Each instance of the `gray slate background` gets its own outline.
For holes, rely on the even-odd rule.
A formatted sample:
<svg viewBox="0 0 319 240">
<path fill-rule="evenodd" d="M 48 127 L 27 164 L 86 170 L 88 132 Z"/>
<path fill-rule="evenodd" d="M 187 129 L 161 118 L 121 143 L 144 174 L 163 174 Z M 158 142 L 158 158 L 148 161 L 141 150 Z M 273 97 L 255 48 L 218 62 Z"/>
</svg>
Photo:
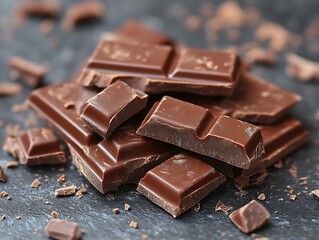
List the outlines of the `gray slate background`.
<svg viewBox="0 0 319 240">
<path fill-rule="evenodd" d="M 292 115 L 301 119 L 311 133 L 311 140 L 306 146 L 292 155 L 292 162 L 280 170 L 271 170 L 271 174 L 262 187 L 249 189 L 248 194 L 240 198 L 235 195 L 236 189 L 230 181 L 201 201 L 201 210 L 196 214 L 192 209 L 176 220 L 136 192 L 134 186 L 123 187 L 117 192 L 103 195 L 96 191 L 76 170 L 72 165 L 68 164 L 65 171 L 69 184 L 88 185 L 88 194 L 81 199 L 74 197 L 58 199 L 54 195 L 54 189 L 61 186 L 55 182 L 59 172 L 50 168 L 29 168 L 22 166 L 16 169 L 7 169 L 9 177 L 7 184 L 0 183 L 0 191 L 7 191 L 14 198 L 10 202 L 5 198 L 0 198 L 0 215 L 5 214 L 7 219 L 0 223 L 0 239 L 46 239 L 43 228 L 51 218 L 50 214 L 53 209 L 60 213 L 60 218 L 67 218 L 78 222 L 86 233 L 83 239 L 140 239 L 143 232 L 151 239 L 251 239 L 249 235 L 242 234 L 229 220 L 227 214 L 214 212 L 214 208 L 218 200 L 236 209 L 253 199 L 257 199 L 258 193 L 265 193 L 267 199 L 263 203 L 271 214 L 270 223 L 259 231 L 257 235 L 274 239 L 316 239 L 319 229 L 319 201 L 308 195 L 310 191 L 319 187 L 318 175 L 319 151 L 315 141 L 319 139 L 318 129 L 314 127 L 315 114 L 319 107 L 319 84 L 303 84 L 288 78 L 284 72 L 284 59 L 282 54 L 279 65 L 273 68 L 254 67 L 253 71 L 265 78 L 289 90 L 297 92 L 303 97 L 303 101 L 294 110 Z M 173 17 L 168 10 L 172 4 L 178 2 L 184 5 L 190 13 L 196 14 L 201 1 L 139 0 L 112 0 L 105 1 L 107 9 L 103 21 L 83 24 L 71 32 L 64 32 L 59 26 L 62 17 L 54 20 L 56 26 L 51 34 L 45 35 L 39 31 L 40 19 L 34 18 L 27 22 L 24 27 L 11 32 L 8 26 L 13 9 L 21 0 L 0 0 L 0 81 L 10 81 L 5 61 L 11 56 L 18 55 L 40 63 L 48 62 L 53 65 L 45 84 L 68 80 L 79 65 L 92 51 L 101 33 L 115 29 L 128 19 L 135 18 L 172 36 L 177 40 L 190 46 L 203 48 L 212 47 L 206 43 L 204 31 L 191 32 L 184 27 L 183 22 Z M 284 25 L 294 33 L 301 34 L 311 19 L 318 15 L 319 0 L 286 0 L 276 1 L 255 1 L 240 1 L 244 6 L 248 2 L 258 7 L 266 18 Z M 21 123 L 28 115 L 10 113 L 10 109 L 13 104 L 20 103 L 27 97 L 31 90 L 26 86 L 23 95 L 14 97 L 0 98 L 0 119 L 7 123 Z M 298 177 L 309 176 L 308 190 L 303 186 L 299 186 L 299 180 L 292 177 L 288 171 L 292 163 L 298 168 Z M 307 46 L 303 46 L 297 52 L 303 56 L 319 62 L 319 54 L 307 51 Z M 287 195 L 289 185 L 302 193 L 293 203 Z M 33 189 L 29 186 L 37 174 L 42 177 L 42 186 L 38 189 Z M 125 203 L 129 203 L 132 209 L 113 216 L 112 209 L 116 207 L 123 209 Z M 0 165 L 4 166 L 11 157 L 0 151 Z M 238 42 L 243 42 L 251 37 L 253 33 L 248 29 Z M 75 0 L 64 1 L 60 0 L 64 12 Z M 132 220 L 139 222 L 139 229 L 131 229 L 127 223 Z M 5 139 L 5 130 L 0 128 L 0 143 Z M 215 47 L 227 46 L 221 37 Z M 49 176 L 49 183 L 44 183 L 44 175 Z M 18 214 L 23 218 L 19 221 L 15 219 Z M 213 1 L 216 6 L 222 1 Z M 51 204 L 45 204 L 48 200 Z M 56 43 L 54 48 L 52 42 Z"/>
</svg>

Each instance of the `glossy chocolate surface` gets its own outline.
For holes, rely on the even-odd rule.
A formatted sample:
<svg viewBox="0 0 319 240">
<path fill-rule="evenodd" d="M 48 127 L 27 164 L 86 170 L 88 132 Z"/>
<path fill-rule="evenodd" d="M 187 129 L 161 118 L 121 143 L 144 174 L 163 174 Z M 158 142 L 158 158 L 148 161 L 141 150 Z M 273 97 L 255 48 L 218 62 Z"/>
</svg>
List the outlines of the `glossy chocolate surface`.
<svg viewBox="0 0 319 240">
<path fill-rule="evenodd" d="M 247 169 L 255 162 L 259 160 L 264 152 L 261 134 L 259 128 L 251 124 L 240 121 L 229 117 L 223 116 L 214 117 L 208 110 L 199 106 L 170 97 L 164 96 L 160 102 L 154 105 L 152 109 L 146 117 L 136 133 L 159 140 L 170 143 L 194 152 L 218 159 L 227 163 L 238 167 Z"/>
<path fill-rule="evenodd" d="M 190 208 L 219 186 L 226 181 L 225 176 L 206 163 L 195 157 L 187 153 L 183 153 L 174 156 L 146 173 L 139 183 L 137 190 L 156 204 L 161 207 L 175 217 L 178 216 Z"/>
<path fill-rule="evenodd" d="M 108 138 L 112 133 L 114 129 L 140 111 L 147 105 L 148 95 L 140 91 L 132 89 L 125 83 L 121 81 L 117 81 L 99 93 L 88 100 L 86 106 L 83 111 L 81 115 L 81 119 L 95 132 L 104 138 Z"/>
</svg>

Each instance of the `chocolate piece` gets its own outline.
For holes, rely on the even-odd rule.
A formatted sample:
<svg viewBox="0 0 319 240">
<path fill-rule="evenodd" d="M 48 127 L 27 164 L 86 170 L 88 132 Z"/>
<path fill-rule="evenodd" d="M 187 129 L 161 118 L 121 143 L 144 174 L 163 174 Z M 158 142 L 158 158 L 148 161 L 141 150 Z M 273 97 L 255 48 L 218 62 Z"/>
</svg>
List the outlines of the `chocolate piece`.
<svg viewBox="0 0 319 240">
<path fill-rule="evenodd" d="M 262 226 L 267 222 L 270 217 L 269 213 L 261 204 L 254 200 L 253 200 L 247 204 L 239 209 L 233 212 L 229 215 L 229 217 L 234 224 L 242 231 L 245 233 L 249 233 L 254 231 Z"/>
<path fill-rule="evenodd" d="M 231 165 L 246 169 L 250 167 L 255 162 L 259 160 L 264 151 L 261 134 L 259 128 L 251 124 L 224 116 L 215 117 L 206 109 L 196 105 L 166 96 L 165 95 L 160 102 L 154 105 L 137 131 L 138 134 L 173 144 L 191 151 L 221 160 Z"/>
<path fill-rule="evenodd" d="M 151 170 L 140 180 L 137 190 L 146 197 L 169 213 L 175 218 L 193 206 L 212 191 L 226 181 L 225 176 L 206 163 L 195 157 L 189 154 L 177 154 Z"/>
<path fill-rule="evenodd" d="M 30 130 L 18 137 L 13 142 L 12 148 L 10 150 L 13 156 L 18 156 L 20 164 L 30 165 L 29 166 L 50 164 L 48 165 L 57 164 L 61 164 L 66 162 L 65 153 L 61 150 L 60 143 L 49 129 L 43 128 L 38 129 L 34 129 Z"/>
<path fill-rule="evenodd" d="M 36 178 L 31 184 L 31 187 L 34 188 L 38 188 L 41 184 L 40 180 L 38 179 L 40 178 Z"/>
<path fill-rule="evenodd" d="M 54 218 L 57 218 L 59 216 L 58 212 L 54 211 L 52 211 L 50 215 Z"/>
<path fill-rule="evenodd" d="M 0 182 L 6 183 L 5 182 L 7 181 L 7 177 L 2 167 L 0 165 Z"/>
<path fill-rule="evenodd" d="M 124 125 L 115 130 L 111 137 L 107 140 L 103 139 L 88 128 L 79 117 L 79 113 L 87 100 L 95 94 L 90 90 L 79 86 L 73 83 L 67 83 L 47 87 L 34 91 L 29 98 L 30 105 L 55 128 L 62 138 L 67 141 L 75 164 L 83 175 L 101 192 L 116 190 L 118 186 L 129 183 L 136 183 L 151 168 L 159 164 L 174 153 L 174 147 L 151 139 L 145 138 L 136 134 L 137 125 L 133 119 L 129 122 L 133 125 Z M 71 100 L 75 102 L 75 108 L 65 108 L 64 103 Z M 82 104 L 77 103 L 81 100 Z"/>
<path fill-rule="evenodd" d="M 26 81 L 26 83 L 32 87 L 35 87 L 39 85 L 44 78 L 47 72 L 47 69 L 42 66 L 39 65 L 26 60 L 19 57 L 12 57 L 9 61 L 8 63 L 10 71 L 10 74 L 13 79 L 22 79 Z"/>
<path fill-rule="evenodd" d="M 45 229 L 46 235 L 54 239 L 61 240 L 76 240 L 81 239 L 83 232 L 80 228 L 79 230 L 78 224 L 74 222 L 65 220 L 56 219 L 52 219 L 46 226 Z"/>
<path fill-rule="evenodd" d="M 228 213 L 228 211 L 229 211 L 233 208 L 225 205 L 220 201 L 218 201 L 215 207 L 215 212 L 223 212 Z"/>
<path fill-rule="evenodd" d="M 311 190 L 310 195 L 316 197 L 314 198 L 319 199 L 319 189 L 317 189 L 312 191 Z"/>
<path fill-rule="evenodd" d="M 95 96 L 89 99 L 86 106 L 81 115 L 81 119 L 95 132 L 106 139 L 110 136 L 115 129 L 125 121 L 143 109 L 146 105 L 148 99 L 148 95 L 142 92 L 133 89 L 129 87 L 125 82 L 117 81 L 105 89 Z"/>
<path fill-rule="evenodd" d="M 271 51 L 272 50 L 267 50 L 260 48 L 252 48 L 252 49 L 245 53 L 245 60 L 250 64 L 255 64 L 273 65 L 277 64 L 278 61 L 276 53 Z"/>
<path fill-rule="evenodd" d="M 130 225 L 131 228 L 133 228 L 137 229 L 138 227 L 138 222 L 132 221 L 131 221 L 129 225 Z"/>
<path fill-rule="evenodd" d="M 70 186 L 68 187 L 60 188 L 55 190 L 55 196 L 57 197 L 61 197 L 68 196 L 72 195 L 76 193 L 77 187 L 75 186 Z"/>
<path fill-rule="evenodd" d="M 99 1 L 85 1 L 87 2 L 83 2 L 72 5 L 67 11 L 62 23 L 63 28 L 68 30 L 74 28 L 77 23 L 81 21 L 89 20 L 94 19 L 98 19 L 102 18 L 104 11 L 104 5 Z"/>
<path fill-rule="evenodd" d="M 54 1 L 50 0 L 44 0 L 38 1 L 28 0 L 18 5 L 18 7 L 16 11 L 19 18 L 20 17 L 25 18 L 28 16 L 44 16 L 55 17 L 59 14 L 60 10 L 59 6 Z"/>
<path fill-rule="evenodd" d="M 233 53 L 222 52 L 185 48 L 176 49 L 170 46 L 159 45 L 144 43 L 138 43 L 109 40 L 102 40 L 93 53 L 82 73 L 77 80 L 81 85 L 86 85 L 87 81 L 87 75 L 93 70 L 98 72 L 112 74 L 107 76 L 103 75 L 96 79 L 92 79 L 90 85 L 95 85 L 99 87 L 106 87 L 112 83 L 112 79 L 124 76 L 134 78 L 133 87 L 147 93 L 155 94 L 170 91 L 176 92 L 177 91 L 190 92 L 201 95 L 213 95 L 230 96 L 233 92 L 236 86 L 238 78 L 241 72 L 241 66 L 239 58 Z"/>
<path fill-rule="evenodd" d="M 16 95 L 17 94 L 21 93 L 22 89 L 20 85 L 14 83 L 4 82 L 0 82 L 0 96 Z"/>
<path fill-rule="evenodd" d="M 15 168 L 19 166 L 19 163 L 15 161 L 9 161 L 11 162 L 7 162 L 6 165 L 7 168 Z"/>
</svg>

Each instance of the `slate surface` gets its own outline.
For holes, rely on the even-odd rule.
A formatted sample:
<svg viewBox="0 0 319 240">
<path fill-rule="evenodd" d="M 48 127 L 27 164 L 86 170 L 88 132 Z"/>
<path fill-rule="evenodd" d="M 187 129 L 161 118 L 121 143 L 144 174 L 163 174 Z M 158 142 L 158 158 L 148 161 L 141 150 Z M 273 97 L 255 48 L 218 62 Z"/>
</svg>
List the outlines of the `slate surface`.
<svg viewBox="0 0 319 240">
<path fill-rule="evenodd" d="M 292 114 L 302 120 L 311 133 L 311 141 L 299 151 L 291 155 L 292 161 L 281 170 L 271 170 L 271 174 L 262 187 L 249 189 L 248 194 L 240 198 L 235 195 L 236 189 L 230 181 L 201 201 L 201 208 L 199 212 L 189 211 L 176 220 L 136 192 L 134 186 L 127 186 L 114 193 L 103 195 L 98 192 L 81 176 L 71 164 L 67 165 L 65 172 L 69 184 L 88 185 L 88 194 L 81 199 L 74 197 L 57 199 L 54 195 L 54 189 L 60 186 L 56 181 L 59 171 L 48 168 L 29 168 L 22 166 L 16 169 L 5 169 L 9 178 L 6 184 L 0 183 L 0 191 L 7 191 L 13 199 L 0 198 L 0 214 L 6 215 L 6 219 L 0 223 L 0 239 L 46 239 L 43 229 L 47 222 L 51 219 L 50 212 L 55 209 L 61 217 L 71 219 L 79 223 L 86 233 L 83 239 L 140 239 L 143 232 L 151 239 L 250 239 L 251 236 L 242 234 L 230 221 L 225 213 L 214 213 L 214 207 L 218 200 L 236 209 L 253 199 L 257 199 L 258 193 L 265 193 L 267 199 L 262 203 L 271 213 L 270 223 L 259 231 L 257 235 L 277 239 L 316 239 L 319 229 L 319 201 L 308 195 L 310 191 L 319 187 L 318 174 L 319 150 L 314 141 L 319 140 L 318 130 L 314 125 L 316 111 L 319 110 L 319 84 L 303 84 L 288 78 L 284 72 L 284 55 L 280 55 L 280 64 L 274 68 L 254 67 L 253 71 L 265 78 L 289 90 L 297 92 L 303 97 L 303 101 L 294 110 Z M 54 20 L 56 28 L 46 36 L 38 30 L 41 19 L 33 18 L 22 27 L 13 31 L 11 27 L 12 11 L 20 1 L 14 0 L 0 0 L 0 81 L 9 81 L 9 76 L 6 66 L 6 61 L 10 56 L 18 55 L 40 63 L 48 62 L 53 66 L 44 84 L 66 81 L 93 49 L 101 33 L 114 29 L 130 18 L 136 18 L 169 34 L 179 41 L 194 47 L 212 47 L 206 43 L 204 31 L 191 32 L 185 28 L 182 21 L 172 17 L 172 4 L 180 3 L 192 14 L 196 14 L 198 7 L 202 1 L 138 0 L 105 1 L 107 8 L 105 17 L 102 22 L 94 22 L 83 24 L 72 32 L 65 32 L 59 26 L 62 17 Z M 317 0 L 300 1 L 296 0 L 268 1 L 269 0 L 241 2 L 245 5 L 249 2 L 258 7 L 267 19 L 284 24 L 293 32 L 299 34 L 304 32 L 306 24 L 318 14 L 319 4 Z M 0 119 L 6 123 L 20 123 L 33 115 L 13 113 L 9 111 L 13 104 L 21 103 L 32 90 L 25 86 L 23 96 L 0 98 Z M 308 191 L 304 186 L 300 186 L 298 178 L 292 177 L 288 170 L 293 163 L 298 168 L 298 177 L 309 176 Z M 319 62 L 318 52 L 310 51 L 307 44 L 298 49 L 299 54 Z M 289 199 L 287 186 L 291 186 L 295 192 L 302 192 L 293 203 Z M 113 215 L 112 209 L 116 207 L 124 209 L 124 202 L 131 205 L 132 211 L 122 211 L 119 215 Z M 42 179 L 42 186 L 38 189 L 31 189 L 30 184 L 38 174 Z M 249 40 L 254 33 L 248 28 L 241 36 L 240 43 Z M 0 165 L 4 166 L 11 157 L 0 151 Z M 132 220 L 139 222 L 139 229 L 131 229 L 127 223 Z M 61 1 L 63 13 L 73 1 Z M 222 36 L 214 47 L 227 46 Z M 0 143 L 6 138 L 3 126 L 0 130 Z M 46 174 L 49 178 L 49 183 L 43 182 Z M 19 221 L 15 219 L 18 214 L 23 218 Z M 221 1 L 214 1 L 215 5 Z"/>
</svg>

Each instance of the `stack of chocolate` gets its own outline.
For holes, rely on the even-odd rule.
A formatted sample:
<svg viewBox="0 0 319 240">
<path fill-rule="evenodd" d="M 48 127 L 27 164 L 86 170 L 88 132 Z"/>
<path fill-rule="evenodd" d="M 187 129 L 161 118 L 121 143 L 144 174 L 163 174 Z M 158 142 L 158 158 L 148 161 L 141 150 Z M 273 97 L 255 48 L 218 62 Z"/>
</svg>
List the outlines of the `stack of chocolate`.
<svg viewBox="0 0 319 240">
<path fill-rule="evenodd" d="M 268 167 L 306 142 L 308 138 L 308 132 L 298 120 L 287 115 L 290 109 L 301 100 L 299 96 L 284 90 L 248 72 L 246 64 L 234 53 L 206 50 L 192 49 L 178 44 L 168 37 L 152 30 L 136 22 L 129 22 L 117 31 L 102 38 L 91 56 L 72 81 L 35 90 L 29 98 L 30 105 L 39 115 L 43 117 L 62 139 L 68 144 L 74 163 L 82 174 L 101 192 L 114 191 L 121 185 L 131 183 L 139 184 L 136 190 L 175 217 L 186 211 L 227 180 L 226 176 L 236 181 L 242 187 L 260 183 L 258 176 L 264 173 Z"/>
</svg>

